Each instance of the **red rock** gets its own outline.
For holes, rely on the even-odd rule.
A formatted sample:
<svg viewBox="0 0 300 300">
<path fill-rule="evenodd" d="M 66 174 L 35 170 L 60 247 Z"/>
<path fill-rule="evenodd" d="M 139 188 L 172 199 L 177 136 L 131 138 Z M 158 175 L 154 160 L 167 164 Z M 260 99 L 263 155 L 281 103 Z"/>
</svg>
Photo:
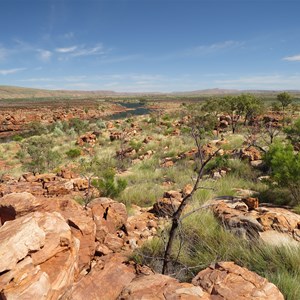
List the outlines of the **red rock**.
<svg viewBox="0 0 300 300">
<path fill-rule="evenodd" d="M 136 276 L 134 268 L 131 266 L 126 264 L 126 259 L 120 255 L 114 255 L 111 257 L 106 257 L 102 264 L 100 263 L 97 264 L 88 275 L 87 275 L 73 287 L 71 291 L 66 295 L 64 299 L 69 300 L 80 300 L 84 299 L 103 300 L 110 300 L 117 299 L 123 288 L 127 286 L 132 280 Z"/>
<path fill-rule="evenodd" d="M 116 245 L 122 246 L 122 242 L 118 238 L 117 231 L 122 228 L 125 228 L 127 219 L 127 213 L 125 205 L 108 198 L 98 198 L 91 201 L 88 205 L 91 210 L 94 221 L 96 225 L 96 238 L 100 243 L 104 243 L 107 247 L 115 251 L 117 250 Z M 111 235 L 115 235 L 114 239 Z M 112 234 L 108 237 L 108 234 Z"/>
<path fill-rule="evenodd" d="M 76 145 L 83 146 L 86 144 L 88 144 L 93 147 L 96 143 L 97 137 L 94 133 L 90 132 L 86 133 L 85 134 L 80 136 L 77 140 Z"/>
<path fill-rule="evenodd" d="M 247 198 L 243 198 L 242 201 L 248 206 L 249 210 L 251 210 L 255 209 L 259 207 L 259 202 L 258 198 L 249 197 Z"/>
<path fill-rule="evenodd" d="M 44 188 L 45 188 L 48 195 L 53 196 L 60 196 L 69 194 L 74 188 L 73 182 L 72 181 L 68 181 L 65 180 L 61 181 L 54 181 L 48 182 L 44 184 Z"/>
<path fill-rule="evenodd" d="M 118 299 L 127 300 L 149 299 L 158 300 L 162 299 L 171 300 L 180 300 L 178 299 L 187 300 L 197 300 L 195 299 L 207 300 L 211 299 L 207 293 L 203 291 L 201 287 L 197 286 L 187 283 L 180 283 L 175 279 L 168 276 L 163 275 L 159 274 L 153 274 L 149 275 L 144 275 L 137 277 L 128 285 L 124 288 Z"/>
<path fill-rule="evenodd" d="M 30 194 L 25 192 L 26 193 L 12 193 L 0 199 L 0 216 L 2 223 L 8 220 L 13 220 L 28 214 L 28 213 L 36 211 L 45 212 L 59 212 L 70 226 L 73 234 L 80 242 L 79 257 L 78 263 L 79 269 L 89 268 L 90 262 L 95 252 L 95 248 L 96 246 L 95 241 L 96 227 L 91 216 L 78 204 L 75 201 L 66 199 L 59 199 L 37 198 Z"/>
<path fill-rule="evenodd" d="M 1 295 L 6 299 L 15 299 L 19 297 L 23 299 L 35 298 L 39 295 L 43 299 L 57 299 L 73 284 L 77 267 L 79 242 L 72 234 L 70 228 L 60 214 L 56 213 L 45 213 L 35 212 L 11 221 L 7 221 L 0 229 L 1 249 L 0 270 L 5 272 L 0 275 L 1 291 Z"/>
<path fill-rule="evenodd" d="M 284 297 L 275 285 L 271 283 L 266 279 L 248 270 L 237 265 L 233 262 L 221 262 L 198 273 L 198 275 L 193 279 L 192 283 L 197 286 L 199 286 L 208 293 L 212 295 L 212 299 L 219 299 L 230 300 L 234 299 L 245 300 L 251 299 L 268 300 L 284 300 Z"/>
</svg>

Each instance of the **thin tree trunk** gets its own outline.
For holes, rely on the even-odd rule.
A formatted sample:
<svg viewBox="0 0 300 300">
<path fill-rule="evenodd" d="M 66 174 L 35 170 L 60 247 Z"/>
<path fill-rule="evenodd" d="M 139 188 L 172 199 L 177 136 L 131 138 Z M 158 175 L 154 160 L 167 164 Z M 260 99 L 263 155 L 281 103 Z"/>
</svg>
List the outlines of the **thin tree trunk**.
<svg viewBox="0 0 300 300">
<path fill-rule="evenodd" d="M 163 263 L 162 274 L 167 274 L 168 272 L 168 268 L 172 251 L 173 246 L 175 239 L 178 226 L 179 226 L 180 218 L 184 210 L 190 199 L 193 195 L 197 189 L 200 181 L 202 178 L 204 173 L 204 169 L 207 164 L 220 150 L 219 148 L 216 152 L 215 152 L 204 161 L 203 162 L 201 158 L 201 165 L 196 181 L 192 190 L 191 193 L 186 195 L 181 202 L 176 212 L 173 214 L 172 219 L 172 225 L 169 234 L 169 238 L 165 252 L 164 257 Z M 196 143 L 198 147 L 198 151 L 201 156 L 201 150 L 199 144 L 196 140 Z"/>
</svg>

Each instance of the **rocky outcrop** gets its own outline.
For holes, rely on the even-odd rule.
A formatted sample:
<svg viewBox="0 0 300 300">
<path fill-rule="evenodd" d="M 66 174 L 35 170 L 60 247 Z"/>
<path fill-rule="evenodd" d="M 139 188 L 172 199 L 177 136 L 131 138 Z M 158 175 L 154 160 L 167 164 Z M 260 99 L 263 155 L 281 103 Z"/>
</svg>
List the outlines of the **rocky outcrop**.
<svg viewBox="0 0 300 300">
<path fill-rule="evenodd" d="M 6 299 L 29 299 L 30 296 L 34 299 L 58 299 L 73 282 L 78 270 L 78 261 L 79 241 L 73 236 L 70 228 L 63 218 L 59 213 L 45 213 L 35 212 L 11 221 L 7 221 L 0 229 L 0 250 L 1 254 L 0 263 L 0 269 L 2 273 L 0 277 L 0 295 Z"/>
<path fill-rule="evenodd" d="M 91 299 L 96 300 L 100 300 L 117 299 L 119 295 L 122 291 L 132 280 L 136 275 L 135 270 L 132 266 L 127 263 L 127 259 L 121 255 L 114 255 L 106 257 L 102 260 L 99 260 L 90 273 L 83 278 L 83 279 L 73 286 L 71 290 L 66 293 L 64 299 L 73 300 Z"/>
<path fill-rule="evenodd" d="M 232 262 L 220 262 L 198 273 L 198 275 L 193 279 L 192 283 L 196 286 L 200 286 L 205 291 L 211 295 L 211 299 L 230 300 L 234 299 L 245 300 L 284 300 L 284 297 L 275 285 L 271 283 L 266 279 L 246 269 L 239 266 Z"/>
<path fill-rule="evenodd" d="M 93 132 L 88 132 L 77 138 L 76 145 L 78 145 L 82 147 L 86 145 L 90 145 L 88 146 L 93 147 L 96 145 L 97 137 L 97 135 Z"/>
<path fill-rule="evenodd" d="M 0 199 L 0 217 L 2 224 L 7 221 L 16 219 L 26 215 L 31 212 L 44 212 L 42 213 L 50 212 L 52 213 L 57 212 L 61 215 L 70 227 L 73 235 L 80 241 L 80 248 L 78 262 L 79 270 L 90 268 L 90 261 L 94 255 L 96 246 L 95 241 L 96 227 L 89 213 L 86 211 L 78 204 L 74 201 L 69 199 L 60 199 L 58 198 L 50 200 L 46 198 L 37 198 L 26 192 L 22 193 L 14 193 L 6 195 Z"/>
<path fill-rule="evenodd" d="M 210 202 L 211 208 L 215 215 L 227 229 L 245 238 L 260 238 L 269 244 L 278 245 L 284 244 L 291 245 L 297 245 L 300 241 L 300 215 L 294 213 L 284 208 L 281 208 L 269 206 L 258 206 L 258 199 L 249 197 L 241 200 L 215 200 Z"/>
<path fill-rule="evenodd" d="M 71 199 L 37 197 L 26 193 L 13 193 L 0 198 L 0 214 L 2 225 L 0 229 L 0 299 L 60 299 L 64 300 L 83 299 L 120 299 L 200 299 L 204 300 L 223 299 L 254 299 L 283 299 L 277 288 L 266 280 L 251 272 L 232 263 L 220 263 L 199 273 L 192 283 L 181 283 L 171 277 L 154 273 L 151 269 L 128 261 L 128 256 L 132 251 L 157 234 L 165 225 L 166 219 L 154 215 L 149 209 L 133 207 L 132 215 L 128 217 L 125 206 L 108 198 L 98 198 L 91 201 L 85 209 Z M 220 212 L 226 205 L 226 213 L 233 213 L 237 210 L 241 213 L 251 213 L 259 211 L 256 200 L 253 198 L 233 203 L 225 202 L 219 207 L 214 203 L 214 208 L 218 207 Z M 182 191 L 170 191 L 165 193 L 166 199 L 181 199 L 192 192 L 192 186 L 187 185 Z M 275 226 L 276 221 L 271 222 L 267 216 L 257 223 L 261 231 Z M 289 225 L 291 229 L 298 225 L 297 219 L 287 218 L 285 226 Z M 46 182 L 52 176 L 43 176 Z M 250 219 L 247 215 L 243 220 Z"/>
<path fill-rule="evenodd" d="M 187 300 L 197 300 L 195 299 L 207 300 L 211 299 L 208 293 L 204 292 L 200 286 L 196 286 L 192 284 L 186 283 L 180 283 L 175 279 L 168 276 L 163 275 L 159 274 L 153 274 L 149 275 L 144 275 L 136 277 L 133 281 L 124 288 L 118 299 L 123 300 L 153 299 L 180 300 L 178 299 Z"/>
<path fill-rule="evenodd" d="M 75 174 L 71 171 L 67 171 L 63 169 L 57 174 L 50 173 L 34 175 L 33 173 L 26 173 L 17 179 L 5 176 L 1 178 L 0 185 L 0 197 L 14 192 L 28 192 L 36 196 L 40 196 L 53 197 L 79 194 L 83 197 L 83 193 L 77 193 L 80 192 L 85 192 L 88 188 L 88 181 L 82 178 Z M 94 188 L 92 193 L 97 194 Z"/>
<path fill-rule="evenodd" d="M 91 210 L 92 216 L 94 221 L 96 225 L 96 239 L 100 245 L 103 245 L 107 247 L 111 250 L 115 252 L 119 251 L 123 247 L 124 243 L 124 237 L 126 233 L 126 229 L 127 213 L 125 205 L 121 203 L 116 202 L 109 198 L 98 198 L 91 201 L 88 206 Z"/>
<path fill-rule="evenodd" d="M 1 107 L 0 124 L 0 137 L 7 137 L 27 131 L 31 131 L 32 123 L 38 122 L 44 125 L 48 125 L 58 121 L 69 121 L 76 118 L 82 119 L 92 119 L 101 117 L 118 112 L 127 111 L 124 107 L 109 103 L 105 109 L 101 110 L 98 109 L 98 103 L 90 103 L 90 101 L 84 101 L 84 105 L 78 101 L 72 102 L 73 107 L 64 107 L 60 104 L 58 108 L 55 101 L 48 102 L 48 104 L 34 102 L 32 103 L 24 102 L 25 106 L 21 107 L 23 102 L 22 103 L 18 103 L 15 108 Z M 32 107 L 37 107 L 38 104 L 41 107 L 35 108 Z M 67 106 L 71 106 L 69 102 Z"/>
</svg>

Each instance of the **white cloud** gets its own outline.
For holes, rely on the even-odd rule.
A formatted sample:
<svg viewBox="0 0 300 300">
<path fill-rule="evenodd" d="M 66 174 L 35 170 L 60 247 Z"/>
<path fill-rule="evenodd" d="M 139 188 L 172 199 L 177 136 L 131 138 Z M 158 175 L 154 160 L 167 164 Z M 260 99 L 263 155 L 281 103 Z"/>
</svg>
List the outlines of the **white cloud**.
<svg viewBox="0 0 300 300">
<path fill-rule="evenodd" d="M 39 59 L 44 62 L 46 62 L 50 61 L 50 60 L 52 56 L 52 52 L 48 50 L 41 49 L 37 49 L 37 50 L 39 53 Z"/>
<path fill-rule="evenodd" d="M 88 48 L 83 46 L 72 53 L 71 55 L 75 57 L 81 56 L 98 55 L 107 53 L 107 50 L 105 50 L 102 44 L 96 44 L 94 47 L 90 48 Z"/>
<path fill-rule="evenodd" d="M 77 46 L 71 46 L 73 47 L 58 48 L 55 49 L 56 52 L 63 53 L 67 53 L 74 52 L 77 48 Z"/>
<path fill-rule="evenodd" d="M 288 61 L 300 61 L 300 54 L 297 55 L 284 57 L 283 60 Z"/>
<path fill-rule="evenodd" d="M 14 68 L 12 69 L 4 69 L 0 70 L 0 75 L 6 75 L 18 73 L 18 72 L 26 70 L 26 68 Z"/>
</svg>

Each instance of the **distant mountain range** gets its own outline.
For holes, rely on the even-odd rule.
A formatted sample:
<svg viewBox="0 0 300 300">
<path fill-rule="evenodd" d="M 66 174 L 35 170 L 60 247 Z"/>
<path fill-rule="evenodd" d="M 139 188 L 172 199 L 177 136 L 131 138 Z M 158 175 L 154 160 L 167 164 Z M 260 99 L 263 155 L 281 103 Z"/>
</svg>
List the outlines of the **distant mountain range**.
<svg viewBox="0 0 300 300">
<path fill-rule="evenodd" d="M 153 96 L 157 95 L 174 96 L 205 96 L 224 95 L 245 93 L 266 94 L 270 94 L 270 95 L 279 93 L 282 90 L 248 90 L 226 89 L 218 89 L 220 88 L 197 90 L 193 91 L 173 92 L 169 93 L 149 92 L 118 92 L 102 90 L 96 91 L 86 91 L 64 90 L 50 90 L 29 88 L 12 86 L 0 86 L 0 99 L 12 99 L 35 98 L 61 97 L 68 98 L 73 98 L 96 97 L 126 97 L 133 96 L 137 97 L 142 96 Z M 287 91 L 293 94 L 300 94 L 300 90 L 289 90 Z"/>
</svg>

